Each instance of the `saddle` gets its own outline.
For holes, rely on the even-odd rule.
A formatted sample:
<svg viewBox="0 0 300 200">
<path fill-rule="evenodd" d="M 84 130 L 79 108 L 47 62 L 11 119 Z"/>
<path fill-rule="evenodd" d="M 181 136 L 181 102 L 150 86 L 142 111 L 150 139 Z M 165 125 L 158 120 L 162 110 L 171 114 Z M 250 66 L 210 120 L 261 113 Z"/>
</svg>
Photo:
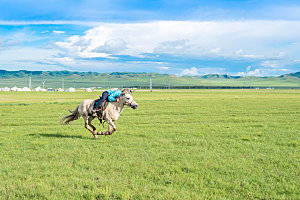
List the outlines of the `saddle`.
<svg viewBox="0 0 300 200">
<path fill-rule="evenodd" d="M 96 113 L 97 117 L 102 125 L 103 115 L 105 110 L 109 103 L 106 99 L 101 105 L 99 103 L 96 108 Z"/>
</svg>

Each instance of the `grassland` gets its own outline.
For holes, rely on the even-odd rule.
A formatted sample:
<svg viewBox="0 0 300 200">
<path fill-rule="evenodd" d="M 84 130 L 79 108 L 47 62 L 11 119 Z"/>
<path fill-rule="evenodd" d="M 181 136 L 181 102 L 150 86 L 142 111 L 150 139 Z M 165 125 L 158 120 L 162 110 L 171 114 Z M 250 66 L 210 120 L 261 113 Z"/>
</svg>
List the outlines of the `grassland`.
<svg viewBox="0 0 300 200">
<path fill-rule="evenodd" d="M 300 90 L 180 90 L 176 91 L 135 92 L 133 96 L 139 104 L 139 109 L 135 110 L 127 108 L 116 123 L 118 130 L 113 136 L 103 136 L 96 140 L 84 129 L 82 118 L 67 126 L 59 125 L 59 119 L 67 113 L 66 109 L 74 109 L 82 100 L 97 97 L 98 93 L 68 93 L 0 92 L 0 199 L 300 199 Z"/>
</svg>

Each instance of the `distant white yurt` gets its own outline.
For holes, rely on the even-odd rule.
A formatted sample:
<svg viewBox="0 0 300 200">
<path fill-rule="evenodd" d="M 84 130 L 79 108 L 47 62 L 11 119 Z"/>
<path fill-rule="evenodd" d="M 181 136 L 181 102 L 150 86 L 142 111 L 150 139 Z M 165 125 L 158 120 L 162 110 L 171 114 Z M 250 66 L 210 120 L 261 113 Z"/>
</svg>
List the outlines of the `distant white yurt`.
<svg viewBox="0 0 300 200">
<path fill-rule="evenodd" d="M 42 88 L 39 86 L 35 88 L 34 91 L 38 92 L 39 90 L 40 92 Z"/>
<path fill-rule="evenodd" d="M 48 88 L 47 91 L 51 91 L 52 92 L 56 90 L 52 88 Z"/>
<path fill-rule="evenodd" d="M 72 88 L 72 87 L 68 89 L 68 92 L 75 92 L 75 88 Z"/>
<path fill-rule="evenodd" d="M 2 91 L 10 91 L 10 88 L 6 87 L 2 88 Z"/>
<path fill-rule="evenodd" d="M 31 89 L 27 87 L 24 87 L 23 90 L 24 91 L 28 92 L 32 90 Z"/>
<path fill-rule="evenodd" d="M 42 92 L 47 91 L 46 89 L 42 88 L 41 87 L 41 91 L 44 91 Z"/>
<path fill-rule="evenodd" d="M 64 89 L 60 88 L 56 91 L 60 92 L 64 92 Z"/>
<path fill-rule="evenodd" d="M 86 88 L 85 91 L 88 92 L 92 92 L 92 89 L 88 88 Z"/>
<path fill-rule="evenodd" d="M 15 86 L 12 88 L 11 87 L 11 91 L 17 91 L 18 88 Z"/>
<path fill-rule="evenodd" d="M 23 88 L 17 88 L 16 91 L 19 92 L 23 92 Z"/>
</svg>

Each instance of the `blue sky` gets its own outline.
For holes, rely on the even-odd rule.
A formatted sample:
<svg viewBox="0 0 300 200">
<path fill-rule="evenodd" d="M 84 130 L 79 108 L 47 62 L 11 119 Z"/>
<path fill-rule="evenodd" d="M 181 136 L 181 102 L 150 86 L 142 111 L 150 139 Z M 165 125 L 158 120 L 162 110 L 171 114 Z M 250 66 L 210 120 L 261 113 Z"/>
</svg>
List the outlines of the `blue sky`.
<svg viewBox="0 0 300 200">
<path fill-rule="evenodd" d="M 109 72 L 120 71 L 143 72 L 154 72 L 181 75 L 198 75 L 216 73 L 238 75 L 271 76 L 300 71 L 300 2 L 293 0 L 282 1 L 276 0 L 229 0 L 225 1 L 217 0 L 184 0 L 154 0 L 150 1 L 132 0 L 103 1 L 99 0 L 46 0 L 42 1 L 30 0 L 0 0 L 0 69 L 11 70 L 62 70 Z"/>
</svg>

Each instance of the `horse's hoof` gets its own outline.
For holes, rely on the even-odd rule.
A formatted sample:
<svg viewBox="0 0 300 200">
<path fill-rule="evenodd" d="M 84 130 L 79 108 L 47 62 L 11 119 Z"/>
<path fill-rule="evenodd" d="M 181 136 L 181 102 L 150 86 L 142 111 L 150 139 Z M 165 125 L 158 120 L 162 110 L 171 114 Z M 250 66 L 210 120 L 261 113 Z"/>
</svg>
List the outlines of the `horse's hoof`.
<svg viewBox="0 0 300 200">
<path fill-rule="evenodd" d="M 99 137 L 96 135 L 94 135 L 94 138 L 97 139 Z"/>
<path fill-rule="evenodd" d="M 98 132 L 97 135 L 104 135 L 104 133 L 102 132 Z"/>
</svg>

